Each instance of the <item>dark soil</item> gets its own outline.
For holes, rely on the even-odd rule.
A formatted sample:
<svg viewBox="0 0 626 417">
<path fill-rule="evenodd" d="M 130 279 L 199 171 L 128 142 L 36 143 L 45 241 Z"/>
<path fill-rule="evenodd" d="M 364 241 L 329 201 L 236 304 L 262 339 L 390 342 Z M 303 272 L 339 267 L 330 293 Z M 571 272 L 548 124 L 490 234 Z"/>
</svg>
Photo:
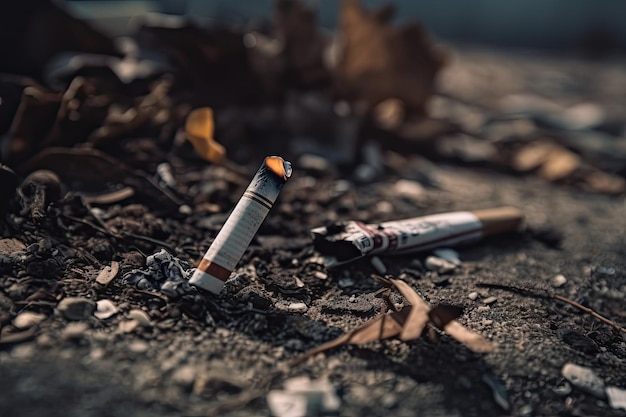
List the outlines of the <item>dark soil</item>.
<svg viewBox="0 0 626 417">
<path fill-rule="evenodd" d="M 228 170 L 179 155 L 151 153 L 150 139 L 128 139 L 126 161 L 141 153 L 144 168 L 156 162 L 170 162 L 176 182 L 175 191 L 185 199 L 190 212 L 165 214 L 161 207 L 137 196 L 113 205 L 93 205 L 109 230 L 133 234 L 113 237 L 71 194 L 50 207 L 39 223 L 11 208 L 0 228 L 5 237 L 20 240 L 28 249 L 0 254 L 0 308 L 10 314 L 2 320 L 3 338 L 20 332 L 10 323 L 25 310 L 46 316 L 23 340 L 0 344 L 0 416 L 145 416 L 189 415 L 270 416 L 265 397 L 266 389 L 279 388 L 288 376 L 307 375 L 313 379 L 328 378 L 342 399 L 340 416 L 549 416 L 625 416 L 626 412 L 567 384 L 560 371 L 569 362 L 591 368 L 609 385 L 626 388 L 626 339 L 615 329 L 556 300 L 539 299 L 477 286 L 482 282 L 546 289 L 584 304 L 621 325 L 626 325 L 626 209 L 624 197 L 595 194 L 570 184 L 550 183 L 534 175 L 517 176 L 504 169 L 453 163 L 448 159 L 434 163 L 420 156 L 383 151 L 385 171 L 369 182 L 347 181 L 353 175 L 301 169 L 296 156 L 293 175 L 221 295 L 198 292 L 170 298 L 157 290 L 136 288 L 123 278 L 129 270 L 145 268 L 145 258 L 163 248 L 194 266 L 207 249 L 250 180 Z M 360 346 L 341 347 L 316 356 L 275 378 L 271 378 L 290 359 L 357 326 L 380 312 L 384 302 L 373 295 L 381 287 L 371 276 L 376 272 L 368 260 L 329 270 L 316 263 L 308 230 L 332 221 L 358 219 L 369 223 L 457 210 L 470 210 L 511 205 L 525 212 L 528 228 L 523 232 L 495 237 L 458 249 L 464 264 L 447 279 L 418 269 L 427 254 L 382 258 L 390 275 L 404 279 L 430 302 L 463 306 L 460 322 L 499 345 L 494 353 L 477 354 L 442 333 L 436 342 L 387 340 Z M 572 58 L 551 58 L 489 52 L 466 53 L 443 75 L 443 89 L 489 113 L 498 97 L 521 92 L 535 93 L 531 84 L 552 80 L 550 98 L 567 103 L 595 98 L 609 112 L 623 117 L 624 105 L 610 107 L 623 97 L 626 74 L 616 63 L 588 63 Z M 70 297 L 111 300 L 121 311 L 102 321 L 90 315 L 72 322 L 57 309 L 60 300 Z M 113 261 L 120 263 L 120 272 L 107 287 L 96 283 L 96 276 Z M 421 192 L 400 196 L 394 186 L 400 178 L 424 184 Z M 485 379 L 497 379 L 507 391 L 509 409 L 497 401 Z M 603 84 L 582 82 L 594 71 L 613 75 L 614 90 Z M 477 81 L 473 90 L 460 88 L 459 68 Z M 148 313 L 150 324 L 130 323 L 136 308 Z M 567 281 L 556 289 L 551 286 L 556 275 L 563 275 Z M 292 311 L 294 303 L 306 303 L 306 312 Z M 558 87 L 559 75 L 570 81 Z M 252 174 L 261 160 L 247 167 Z M 393 294 L 392 301 L 402 303 L 401 296 Z M 496 301 L 486 305 L 483 301 L 493 296 Z"/>
</svg>

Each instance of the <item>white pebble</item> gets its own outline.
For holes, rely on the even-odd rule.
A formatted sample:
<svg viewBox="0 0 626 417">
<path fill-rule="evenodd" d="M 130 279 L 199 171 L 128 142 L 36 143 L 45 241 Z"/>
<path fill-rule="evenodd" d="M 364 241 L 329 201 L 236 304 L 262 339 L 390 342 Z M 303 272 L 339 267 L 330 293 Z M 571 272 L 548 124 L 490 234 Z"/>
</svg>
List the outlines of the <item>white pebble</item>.
<svg viewBox="0 0 626 417">
<path fill-rule="evenodd" d="M 562 374 L 572 385 L 581 390 L 599 398 L 605 398 L 605 390 L 604 381 L 594 373 L 594 370 L 571 363 L 567 363 L 562 369 Z"/>
<path fill-rule="evenodd" d="M 425 262 L 425 266 L 428 270 L 435 271 L 442 274 L 450 273 L 456 269 L 456 265 L 444 259 L 434 256 L 427 257 Z"/>
<path fill-rule="evenodd" d="M 475 292 L 472 292 L 468 294 L 468 298 L 473 301 L 477 299 L 478 297 L 478 293 L 474 291 Z"/>
<path fill-rule="evenodd" d="M 287 310 L 291 312 L 298 313 L 302 313 L 307 312 L 308 308 L 306 304 L 302 302 L 297 302 L 299 303 L 292 303 L 287 306 Z"/>
<path fill-rule="evenodd" d="M 16 328 L 21 329 L 26 329 L 34 326 L 46 319 L 46 315 L 32 312 L 25 311 L 27 312 L 20 313 L 13 321 L 13 324 Z"/>
<path fill-rule="evenodd" d="M 116 314 L 119 311 L 115 305 L 111 300 L 103 299 L 96 302 L 96 311 L 94 312 L 94 316 L 101 320 L 104 320 L 109 318 Z"/>
<path fill-rule="evenodd" d="M 498 299 L 494 296 L 492 296 L 487 298 L 482 301 L 485 305 L 489 305 L 495 303 L 497 300 Z"/>
<path fill-rule="evenodd" d="M 566 277 L 563 275 L 560 274 L 553 277 L 551 284 L 553 287 L 558 288 L 564 285 L 567 281 Z"/>
<path fill-rule="evenodd" d="M 609 404 L 612 408 L 616 409 L 620 408 L 626 410 L 626 390 L 618 388 L 619 387 L 610 386 L 606 388 L 606 394 L 609 400 Z"/>
</svg>

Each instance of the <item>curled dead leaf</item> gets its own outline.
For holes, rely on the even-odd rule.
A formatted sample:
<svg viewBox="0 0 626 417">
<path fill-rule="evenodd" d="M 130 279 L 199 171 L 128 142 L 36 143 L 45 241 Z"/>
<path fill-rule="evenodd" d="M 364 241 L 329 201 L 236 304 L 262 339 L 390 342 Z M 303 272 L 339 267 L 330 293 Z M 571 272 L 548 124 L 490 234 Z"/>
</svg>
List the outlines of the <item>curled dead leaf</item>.
<svg viewBox="0 0 626 417">
<path fill-rule="evenodd" d="M 294 366 L 317 354 L 336 347 L 349 344 L 363 344 L 398 336 L 403 341 L 419 338 L 429 323 L 445 332 L 475 352 L 484 353 L 495 350 L 495 346 L 480 335 L 466 328 L 455 320 L 463 312 L 460 307 L 445 305 L 439 305 L 432 308 L 406 282 L 397 279 L 376 277 L 378 281 L 386 285 L 395 287 L 406 299 L 411 305 L 390 313 L 380 315 L 357 328 L 333 340 L 314 348 L 295 358 L 287 364 L 290 366 Z"/>
<path fill-rule="evenodd" d="M 209 161 L 216 164 L 223 164 L 225 160 L 225 156 L 226 152 L 224 147 L 215 141 L 213 137 L 214 133 L 214 119 L 212 109 L 207 107 L 193 109 L 186 119 L 185 130 L 187 136 L 198 154 Z"/>
</svg>

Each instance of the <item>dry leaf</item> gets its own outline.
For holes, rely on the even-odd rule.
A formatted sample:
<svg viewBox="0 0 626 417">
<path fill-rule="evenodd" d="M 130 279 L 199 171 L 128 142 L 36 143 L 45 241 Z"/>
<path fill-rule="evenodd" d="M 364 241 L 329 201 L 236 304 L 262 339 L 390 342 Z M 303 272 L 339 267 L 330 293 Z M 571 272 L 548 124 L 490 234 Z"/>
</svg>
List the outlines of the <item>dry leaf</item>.
<svg viewBox="0 0 626 417">
<path fill-rule="evenodd" d="M 386 99 L 395 98 L 402 101 L 409 113 L 423 114 L 425 103 L 435 90 L 435 78 L 444 63 L 443 55 L 433 44 L 428 35 L 416 22 L 396 29 L 390 24 L 391 18 L 390 8 L 378 13 L 367 11 L 358 0 L 342 0 L 340 15 L 340 34 L 343 47 L 343 55 L 336 70 L 337 88 L 341 89 L 340 93 L 348 98 L 354 98 L 362 100 L 371 108 Z"/>
<path fill-rule="evenodd" d="M 223 164 L 225 159 L 225 148 L 213 139 L 214 129 L 214 121 L 212 108 L 204 107 L 195 109 L 188 115 L 185 126 L 185 131 L 188 137 L 198 154 L 209 161 L 216 164 Z"/>
<path fill-rule="evenodd" d="M 386 285 L 392 285 L 412 304 L 392 313 L 381 315 L 365 323 L 361 326 L 335 339 L 310 350 L 290 361 L 288 366 L 294 366 L 317 354 L 333 348 L 348 344 L 364 344 L 397 336 L 403 341 L 419 338 L 422 334 L 426 325 L 430 323 L 439 328 L 475 352 L 491 352 L 495 347 L 487 340 L 463 326 L 455 320 L 463 311 L 460 307 L 445 305 L 440 305 L 433 308 L 416 293 L 406 282 L 395 279 L 377 277 L 377 280 Z"/>
<path fill-rule="evenodd" d="M 106 287 L 117 275 L 119 271 L 119 263 L 115 261 L 112 261 L 110 266 L 105 266 L 100 272 L 96 278 L 96 282 Z"/>
</svg>

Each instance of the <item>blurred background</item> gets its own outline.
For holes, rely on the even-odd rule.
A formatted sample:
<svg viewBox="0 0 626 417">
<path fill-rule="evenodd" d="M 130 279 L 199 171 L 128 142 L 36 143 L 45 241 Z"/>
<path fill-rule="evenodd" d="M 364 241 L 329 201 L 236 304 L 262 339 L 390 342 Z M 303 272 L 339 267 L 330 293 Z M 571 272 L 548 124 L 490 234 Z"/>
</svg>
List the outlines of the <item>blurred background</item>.
<svg viewBox="0 0 626 417">
<path fill-rule="evenodd" d="M 626 2 L 619 0 L 512 0 L 508 1 L 492 0 L 394 0 L 398 20 L 417 19 L 428 29 L 436 35 L 449 41 L 532 48 L 563 48 L 574 50 L 599 48 L 605 51 L 625 50 L 626 45 L 626 26 L 622 23 L 626 12 Z M 245 24 L 251 21 L 270 17 L 273 0 L 226 1 L 222 0 L 164 0 L 146 1 L 112 0 L 108 1 L 68 0 L 68 4 L 78 15 L 91 21 L 112 35 L 128 34 L 134 18 L 153 12 L 183 15 L 199 23 Z M 319 21 L 322 26 L 331 29 L 336 27 L 338 11 L 338 2 L 334 0 L 313 0 L 305 2 L 319 10 Z M 388 3 L 382 0 L 366 0 L 362 2 L 369 7 L 376 7 Z"/>
</svg>

